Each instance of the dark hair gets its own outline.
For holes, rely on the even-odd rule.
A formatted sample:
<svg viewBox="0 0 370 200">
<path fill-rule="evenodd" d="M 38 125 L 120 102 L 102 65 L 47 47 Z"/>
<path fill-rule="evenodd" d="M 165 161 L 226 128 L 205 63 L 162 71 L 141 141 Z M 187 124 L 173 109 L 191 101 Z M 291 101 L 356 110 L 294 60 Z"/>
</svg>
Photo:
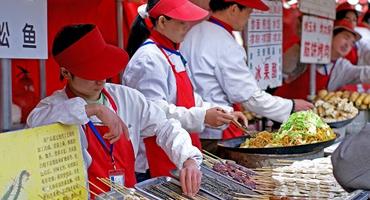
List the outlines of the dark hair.
<svg viewBox="0 0 370 200">
<path fill-rule="evenodd" d="M 370 11 L 368 11 L 364 16 L 362 20 L 362 21 L 367 23 L 370 24 L 370 20 L 369 22 L 370 16 Z"/>
<path fill-rule="evenodd" d="M 149 37 L 150 33 L 150 31 L 147 26 L 143 18 L 139 15 L 138 15 L 134 21 L 131 27 L 128 39 L 128 41 L 126 49 L 130 57 L 134 56 L 133 55 L 145 40 Z M 159 1 L 160 0 L 148 0 L 147 7 L 147 11 L 148 11 L 154 7 Z M 157 19 L 153 18 L 154 17 L 149 17 L 154 27 L 156 25 Z"/>
<path fill-rule="evenodd" d="M 91 24 L 79 24 L 77 25 L 68 25 L 64 27 L 57 33 L 53 42 L 52 51 L 52 55 L 55 56 L 57 55 L 73 44 L 81 38 L 92 30 L 94 29 L 95 25 Z M 59 78 L 61 82 L 62 80 L 63 82 L 64 78 L 61 72 L 60 73 Z M 72 78 L 75 77 L 73 76 L 75 75 L 71 74 Z"/>
<path fill-rule="evenodd" d="M 237 4 L 237 5 L 241 11 L 242 10 L 246 8 L 246 7 L 235 2 L 226 2 L 223 0 L 210 0 L 209 5 L 210 8 L 212 12 L 220 11 L 225 10 L 231 6 L 235 4 Z"/>
<path fill-rule="evenodd" d="M 347 13 L 350 12 L 356 13 L 355 14 L 358 19 L 358 13 L 356 11 L 350 10 L 343 10 L 336 13 L 336 20 L 340 20 L 345 18 Z"/>
<path fill-rule="evenodd" d="M 52 51 L 52 55 L 55 56 L 57 55 L 70 46 L 92 30 L 94 29 L 95 25 L 91 24 L 80 24 L 76 25 L 68 25 L 62 28 L 57 34 L 53 42 Z"/>
<path fill-rule="evenodd" d="M 356 35 L 353 33 L 344 28 L 337 28 L 339 29 L 334 29 L 333 33 L 333 37 L 334 37 L 338 34 L 344 31 L 347 31 L 353 34 L 356 39 Z"/>
</svg>

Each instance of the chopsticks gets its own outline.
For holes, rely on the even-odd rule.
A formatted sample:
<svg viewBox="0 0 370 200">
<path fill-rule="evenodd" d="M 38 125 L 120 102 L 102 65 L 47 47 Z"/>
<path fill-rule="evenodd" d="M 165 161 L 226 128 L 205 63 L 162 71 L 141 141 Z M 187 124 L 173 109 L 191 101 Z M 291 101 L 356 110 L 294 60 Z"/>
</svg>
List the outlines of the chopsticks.
<svg viewBox="0 0 370 200">
<path fill-rule="evenodd" d="M 246 135 L 250 135 L 248 131 L 246 126 L 244 125 L 243 125 L 235 119 L 234 119 L 230 122 L 232 123 L 245 133 Z"/>
</svg>

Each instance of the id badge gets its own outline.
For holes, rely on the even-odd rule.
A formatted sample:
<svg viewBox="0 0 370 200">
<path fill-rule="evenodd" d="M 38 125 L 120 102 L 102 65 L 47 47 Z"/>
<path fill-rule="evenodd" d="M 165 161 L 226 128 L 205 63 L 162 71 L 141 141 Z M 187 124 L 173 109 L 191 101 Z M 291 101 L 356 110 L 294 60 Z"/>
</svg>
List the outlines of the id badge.
<svg viewBox="0 0 370 200">
<path fill-rule="evenodd" d="M 110 181 L 116 185 L 120 186 L 124 186 L 125 182 L 124 171 L 125 170 L 119 169 L 115 170 L 111 170 L 107 173 L 109 173 L 109 177 Z M 111 191 L 115 190 L 113 189 L 115 188 L 111 187 Z"/>
</svg>

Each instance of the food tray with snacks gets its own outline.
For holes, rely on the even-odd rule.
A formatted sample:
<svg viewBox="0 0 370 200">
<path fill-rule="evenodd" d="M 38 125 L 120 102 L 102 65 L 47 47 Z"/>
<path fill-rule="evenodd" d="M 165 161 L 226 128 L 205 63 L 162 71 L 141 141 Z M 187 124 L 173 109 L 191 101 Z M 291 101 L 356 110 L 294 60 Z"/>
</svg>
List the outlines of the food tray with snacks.
<svg viewBox="0 0 370 200">
<path fill-rule="evenodd" d="M 326 147 L 334 143 L 336 135 L 330 127 L 317 115 L 311 111 L 303 111 L 301 112 L 293 113 L 286 122 L 282 124 L 278 132 L 272 133 L 265 131 L 258 133 L 253 136 L 245 136 L 219 142 L 218 144 L 220 148 L 224 148 L 235 151 L 248 153 L 267 154 L 295 154 L 304 153 L 321 150 Z"/>
<path fill-rule="evenodd" d="M 136 189 L 147 196 L 151 199 L 160 200 L 214 200 L 221 199 L 221 198 L 213 196 L 202 190 L 200 190 L 196 196 L 192 197 L 188 197 L 183 194 L 182 191 L 180 184 L 178 181 L 170 177 L 156 177 L 158 178 L 153 178 L 136 184 L 135 187 Z"/>
<path fill-rule="evenodd" d="M 320 90 L 317 95 L 316 98 L 316 100 L 320 99 L 324 101 L 327 101 L 331 98 L 335 96 L 343 99 L 347 99 L 350 101 L 348 102 L 352 102 L 354 106 L 360 110 L 369 110 L 370 108 L 370 94 L 368 93 L 363 93 L 347 91 L 343 91 L 329 92 L 326 90 Z"/>
<path fill-rule="evenodd" d="M 340 128 L 352 122 L 359 114 L 359 110 L 355 107 L 353 102 L 350 101 L 346 98 L 342 98 L 342 91 L 335 92 L 329 95 L 326 90 L 322 90 L 318 92 L 318 97 L 316 98 L 314 112 L 318 114 L 322 118 L 324 122 L 328 123 L 329 126 L 333 128 Z"/>
</svg>

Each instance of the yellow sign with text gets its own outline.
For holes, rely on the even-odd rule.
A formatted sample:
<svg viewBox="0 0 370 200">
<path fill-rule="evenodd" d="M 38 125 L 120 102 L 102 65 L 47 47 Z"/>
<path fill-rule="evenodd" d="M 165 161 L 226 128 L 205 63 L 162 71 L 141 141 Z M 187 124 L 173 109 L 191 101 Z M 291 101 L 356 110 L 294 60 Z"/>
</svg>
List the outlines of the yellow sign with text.
<svg viewBox="0 0 370 200">
<path fill-rule="evenodd" d="M 79 133 L 77 126 L 68 126 L 56 124 L 46 126 L 5 133 L 0 134 L 0 200 L 40 200 L 53 199 L 57 200 L 76 199 L 87 199 L 86 180 L 86 173 L 84 169 Z"/>
</svg>

